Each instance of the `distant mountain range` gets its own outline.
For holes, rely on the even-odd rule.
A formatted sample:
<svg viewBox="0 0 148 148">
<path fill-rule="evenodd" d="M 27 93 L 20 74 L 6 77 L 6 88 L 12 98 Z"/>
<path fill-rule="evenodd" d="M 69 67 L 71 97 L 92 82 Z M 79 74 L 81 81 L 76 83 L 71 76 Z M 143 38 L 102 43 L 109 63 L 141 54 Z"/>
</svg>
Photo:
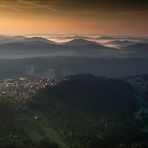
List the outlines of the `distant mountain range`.
<svg viewBox="0 0 148 148">
<path fill-rule="evenodd" d="M 148 37 L 142 37 L 136 36 L 138 37 L 128 36 L 103 36 L 96 38 L 99 40 L 113 40 L 111 41 L 116 40 L 126 40 L 135 41 L 144 42 L 148 42 Z"/>
<path fill-rule="evenodd" d="M 147 58 L 148 54 L 148 43 L 135 43 L 137 44 L 130 45 L 123 48 L 123 52 L 127 52 L 127 55 L 134 56 L 140 56 L 138 57 L 142 56 L 146 56 Z"/>
<path fill-rule="evenodd" d="M 120 49 L 116 48 L 107 47 L 94 41 L 95 42 L 85 39 L 74 39 L 68 42 L 64 43 L 57 43 L 46 39 L 41 37 L 31 37 L 31 38 L 20 36 L 10 37 L 6 37 L 0 36 L 0 77 L 11 76 L 26 75 L 30 75 L 45 76 L 50 77 L 54 71 L 61 71 L 62 75 L 74 74 L 81 73 L 92 73 L 92 74 L 110 77 L 117 77 L 128 76 L 136 74 L 141 74 L 148 73 L 147 66 L 148 68 L 148 43 L 137 43 L 133 41 L 129 40 L 115 40 L 109 43 L 120 44 L 123 46 Z"/>
<path fill-rule="evenodd" d="M 43 56 L 41 55 L 48 56 L 59 55 L 59 56 L 63 55 L 80 56 L 99 56 L 110 55 L 117 49 L 106 47 L 95 42 L 82 39 L 75 39 L 69 42 L 63 44 L 59 44 L 40 37 L 26 38 L 22 38 L 18 40 L 17 39 L 16 37 L 13 37 L 12 40 L 6 43 L 1 42 L 0 47 L 0 52 L 1 56 L 4 55 L 30 55 L 34 56 L 34 57 L 38 55 L 39 56 Z"/>
<path fill-rule="evenodd" d="M 56 43 L 54 42 L 42 37 L 33 37 L 19 36 L 0 36 L 0 44 L 11 43 L 19 42 L 23 42 L 27 41 L 25 42 L 30 41 L 31 42 L 32 41 L 36 41 L 50 43 L 54 43 L 52 44 Z"/>
<path fill-rule="evenodd" d="M 107 44 L 116 45 L 122 48 L 123 47 L 135 44 L 137 44 L 137 42 L 128 40 L 115 40 L 107 42 Z"/>
<path fill-rule="evenodd" d="M 112 41 L 107 42 L 106 45 L 112 45 L 116 45 L 120 47 L 120 51 L 115 47 L 108 47 L 104 45 L 94 41 L 88 39 L 76 38 L 70 41 L 62 43 L 57 43 L 53 41 L 51 41 L 45 38 L 39 37 L 32 37 L 30 38 L 22 36 L 16 36 L 12 37 L 0 36 L 0 58 L 16 58 L 16 55 L 18 58 L 25 57 L 23 58 L 32 57 L 53 56 L 76 56 L 93 57 L 91 56 L 98 57 L 107 57 L 105 58 L 112 57 L 116 57 L 137 56 L 148 56 L 148 43 L 140 42 L 129 40 L 124 40 L 118 39 L 118 40 L 113 37 L 108 37 L 106 36 L 100 37 L 100 41 L 102 39 L 112 39 Z"/>
<path fill-rule="evenodd" d="M 98 43 L 84 39 L 74 39 L 70 41 L 62 44 L 66 45 L 75 46 L 89 45 L 99 45 L 99 43 Z M 100 44 L 100 46 L 101 46 L 101 45 Z"/>
<path fill-rule="evenodd" d="M 102 36 L 96 39 L 103 40 L 111 40 L 118 39 L 116 37 L 106 36 Z"/>
<path fill-rule="evenodd" d="M 48 40 L 48 39 L 40 37 L 30 37 L 32 38 L 27 38 L 21 41 L 30 41 L 30 42 L 35 41 L 38 42 L 36 41 L 41 42 L 42 42 L 54 44 L 58 44 L 56 42 Z"/>
<path fill-rule="evenodd" d="M 16 42 L 28 39 L 27 37 L 23 36 L 0 36 L 0 44 L 11 43 L 12 42 Z"/>
</svg>

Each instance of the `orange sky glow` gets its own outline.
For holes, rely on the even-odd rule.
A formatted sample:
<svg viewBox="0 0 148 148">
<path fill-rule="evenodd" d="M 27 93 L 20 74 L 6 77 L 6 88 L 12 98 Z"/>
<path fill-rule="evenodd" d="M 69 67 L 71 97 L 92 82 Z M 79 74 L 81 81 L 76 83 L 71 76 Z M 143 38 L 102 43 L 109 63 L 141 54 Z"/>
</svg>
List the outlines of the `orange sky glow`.
<svg viewBox="0 0 148 148">
<path fill-rule="evenodd" d="M 100 3 L 101 6 L 95 7 L 95 3 L 98 4 L 98 1 L 94 1 L 94 3 L 89 3 L 89 1 L 85 1 L 86 5 L 83 6 L 80 2 L 84 0 L 76 1 L 69 3 L 65 0 L 52 0 L 54 1 L 48 0 L 17 0 L 13 1 L 9 0 L 0 0 L 0 34 L 18 35 L 19 34 L 119 34 L 148 35 L 148 10 L 144 7 L 138 8 L 138 4 L 133 8 L 125 4 L 123 8 L 118 4 L 109 6 L 104 3 Z"/>
</svg>

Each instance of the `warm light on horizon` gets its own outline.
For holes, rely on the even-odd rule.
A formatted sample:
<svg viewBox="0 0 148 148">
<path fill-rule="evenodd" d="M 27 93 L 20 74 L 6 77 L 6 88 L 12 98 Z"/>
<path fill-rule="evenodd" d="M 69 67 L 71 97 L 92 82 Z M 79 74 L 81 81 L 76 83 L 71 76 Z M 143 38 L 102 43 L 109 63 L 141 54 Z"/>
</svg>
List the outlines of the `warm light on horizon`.
<svg viewBox="0 0 148 148">
<path fill-rule="evenodd" d="M 148 12 L 144 5 L 138 8 L 138 5 L 133 5 L 129 4 L 125 1 L 123 4 L 123 6 L 119 4 L 107 4 L 106 2 L 102 3 L 98 1 L 93 2 L 85 1 L 86 5 L 82 5 L 84 0 L 67 2 L 66 0 L 53 0 L 52 2 L 47 0 L 40 1 L 40 0 L 36 1 L 22 0 L 11 1 L 7 0 L 0 0 L 0 34 L 7 34 L 11 35 L 22 34 L 121 34 L 144 35 L 148 35 Z"/>
</svg>

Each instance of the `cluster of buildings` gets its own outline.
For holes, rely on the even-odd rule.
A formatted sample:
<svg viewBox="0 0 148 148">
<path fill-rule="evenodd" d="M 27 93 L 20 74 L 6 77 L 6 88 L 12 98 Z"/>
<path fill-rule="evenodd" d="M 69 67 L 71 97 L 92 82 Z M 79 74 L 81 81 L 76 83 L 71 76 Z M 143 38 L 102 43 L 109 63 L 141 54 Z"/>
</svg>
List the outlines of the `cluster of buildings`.
<svg viewBox="0 0 148 148">
<path fill-rule="evenodd" d="M 51 86 L 55 85 L 56 81 L 54 80 L 48 79 L 32 78 L 25 77 L 21 77 L 17 79 L 1 79 L 0 82 L 0 96 L 8 95 L 15 96 L 17 98 L 29 99 L 31 97 L 36 93 L 39 89 L 44 88 L 47 86 Z"/>
</svg>

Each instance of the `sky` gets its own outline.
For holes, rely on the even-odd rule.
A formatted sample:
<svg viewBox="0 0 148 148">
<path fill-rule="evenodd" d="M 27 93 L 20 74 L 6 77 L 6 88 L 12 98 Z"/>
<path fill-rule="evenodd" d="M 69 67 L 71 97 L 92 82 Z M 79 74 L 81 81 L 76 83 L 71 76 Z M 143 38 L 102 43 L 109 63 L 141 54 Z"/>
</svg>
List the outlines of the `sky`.
<svg viewBox="0 0 148 148">
<path fill-rule="evenodd" d="M 28 35 L 35 34 L 111 34 L 144 35 L 148 35 L 148 0 L 0 0 L 0 34 L 19 35 L 30 34 Z"/>
</svg>

